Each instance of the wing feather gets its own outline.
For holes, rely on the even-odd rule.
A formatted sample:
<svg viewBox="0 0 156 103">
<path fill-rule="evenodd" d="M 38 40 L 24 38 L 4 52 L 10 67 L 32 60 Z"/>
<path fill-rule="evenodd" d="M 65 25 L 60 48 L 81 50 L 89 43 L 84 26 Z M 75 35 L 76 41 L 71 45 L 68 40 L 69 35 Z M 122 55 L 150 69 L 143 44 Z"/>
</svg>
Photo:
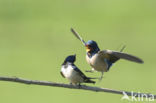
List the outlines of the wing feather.
<svg viewBox="0 0 156 103">
<path fill-rule="evenodd" d="M 80 76 L 84 79 L 86 79 L 87 78 L 83 72 L 73 64 L 72 63 L 72 68 L 78 73 L 79 73 Z"/>
<path fill-rule="evenodd" d="M 61 76 L 65 78 L 64 74 L 63 74 L 61 70 L 60 74 L 63 75 Z"/>
<path fill-rule="evenodd" d="M 100 51 L 99 54 L 105 58 L 106 58 L 114 62 L 120 59 L 121 57 L 121 59 L 125 59 L 131 61 L 139 63 L 143 63 L 143 60 L 135 56 L 125 53 L 115 51 L 109 50 L 102 50 L 104 51 Z"/>
</svg>

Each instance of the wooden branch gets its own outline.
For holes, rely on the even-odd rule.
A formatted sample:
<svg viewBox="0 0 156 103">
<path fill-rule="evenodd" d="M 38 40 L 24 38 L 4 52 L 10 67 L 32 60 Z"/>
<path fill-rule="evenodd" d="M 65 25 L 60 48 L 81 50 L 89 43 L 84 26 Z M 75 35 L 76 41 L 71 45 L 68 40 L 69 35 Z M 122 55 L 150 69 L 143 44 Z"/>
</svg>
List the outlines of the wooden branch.
<svg viewBox="0 0 156 103">
<path fill-rule="evenodd" d="M 97 92 L 104 92 L 116 94 L 120 94 L 123 95 L 123 92 L 127 94 L 129 96 L 133 95 L 130 93 L 132 92 L 123 91 L 115 90 L 106 88 L 102 88 L 90 86 L 87 86 L 83 85 L 79 86 L 67 84 L 62 83 L 50 82 L 46 81 L 30 80 L 25 79 L 14 77 L 0 77 L 0 81 L 6 81 L 19 83 L 28 84 L 40 85 L 45 86 L 59 87 L 72 89 L 76 89 L 85 90 Z M 150 99 L 151 95 L 150 93 L 134 93 L 132 94 L 136 96 L 134 97 L 137 97 L 143 94 L 143 95 L 147 95 L 148 99 L 149 97 Z M 154 95 L 154 99 L 156 99 L 156 95 Z"/>
</svg>

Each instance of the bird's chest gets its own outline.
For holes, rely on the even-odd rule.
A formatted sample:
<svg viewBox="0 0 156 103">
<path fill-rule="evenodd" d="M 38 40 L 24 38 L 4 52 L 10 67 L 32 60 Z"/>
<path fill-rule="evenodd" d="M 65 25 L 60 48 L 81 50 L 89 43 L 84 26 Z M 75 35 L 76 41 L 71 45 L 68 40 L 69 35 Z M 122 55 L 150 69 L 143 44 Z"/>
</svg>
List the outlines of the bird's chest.
<svg viewBox="0 0 156 103">
<path fill-rule="evenodd" d="M 75 83 L 79 83 L 83 82 L 83 78 L 77 73 L 79 72 L 77 72 L 70 66 L 69 66 L 66 68 L 62 67 L 61 71 L 66 78 L 72 83 L 75 84 Z"/>
<path fill-rule="evenodd" d="M 90 57 L 87 55 L 86 54 L 86 59 L 88 63 L 88 64 L 93 65 L 97 65 L 99 61 L 99 58 L 97 54 L 93 55 L 95 56 Z"/>
<path fill-rule="evenodd" d="M 61 72 L 62 70 L 63 75 L 67 78 L 73 78 L 71 77 L 75 75 L 75 73 L 72 67 L 68 66 L 66 69 L 66 67 L 62 67 Z"/>
<path fill-rule="evenodd" d="M 98 54 L 93 55 L 95 56 L 90 57 L 87 55 L 86 54 L 86 59 L 89 65 L 90 63 L 91 66 L 92 67 L 97 71 L 107 71 L 107 63 L 103 60 L 105 59 L 101 58 Z"/>
</svg>

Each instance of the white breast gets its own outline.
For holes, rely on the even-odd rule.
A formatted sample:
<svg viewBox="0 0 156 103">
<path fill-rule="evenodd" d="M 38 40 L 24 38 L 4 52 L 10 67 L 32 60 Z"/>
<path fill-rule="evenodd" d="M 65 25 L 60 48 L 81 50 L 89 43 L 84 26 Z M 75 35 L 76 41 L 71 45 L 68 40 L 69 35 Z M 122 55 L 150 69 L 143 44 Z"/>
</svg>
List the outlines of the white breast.
<svg viewBox="0 0 156 103">
<path fill-rule="evenodd" d="M 102 72 L 102 71 L 106 72 L 107 70 L 107 63 L 105 63 L 104 58 L 102 58 L 97 54 L 99 53 L 96 54 L 90 58 L 89 59 L 88 55 L 86 55 L 86 59 L 88 63 L 88 65 L 89 63 L 91 67 L 95 69 L 94 70 Z"/>
<path fill-rule="evenodd" d="M 69 66 L 66 68 L 63 66 L 62 65 L 61 71 L 65 77 L 66 78 L 73 84 L 82 83 L 84 80 L 83 79 L 79 74 L 79 73 L 74 70 L 71 65 L 67 65 Z"/>
</svg>

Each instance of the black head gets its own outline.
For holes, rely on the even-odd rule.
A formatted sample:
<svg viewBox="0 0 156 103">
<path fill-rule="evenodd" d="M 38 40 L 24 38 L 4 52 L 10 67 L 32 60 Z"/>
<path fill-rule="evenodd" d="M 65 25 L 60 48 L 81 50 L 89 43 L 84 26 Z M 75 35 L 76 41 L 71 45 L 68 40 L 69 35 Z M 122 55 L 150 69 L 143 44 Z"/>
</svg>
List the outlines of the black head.
<svg viewBox="0 0 156 103">
<path fill-rule="evenodd" d="M 76 53 L 75 55 L 71 55 L 67 57 L 66 58 L 64 62 L 64 64 L 68 62 L 70 63 L 74 63 L 76 59 Z"/>
<path fill-rule="evenodd" d="M 97 53 L 99 50 L 100 52 L 100 50 L 96 42 L 92 40 L 89 40 L 86 44 L 86 49 L 87 53 L 93 54 L 91 53 Z"/>
</svg>

